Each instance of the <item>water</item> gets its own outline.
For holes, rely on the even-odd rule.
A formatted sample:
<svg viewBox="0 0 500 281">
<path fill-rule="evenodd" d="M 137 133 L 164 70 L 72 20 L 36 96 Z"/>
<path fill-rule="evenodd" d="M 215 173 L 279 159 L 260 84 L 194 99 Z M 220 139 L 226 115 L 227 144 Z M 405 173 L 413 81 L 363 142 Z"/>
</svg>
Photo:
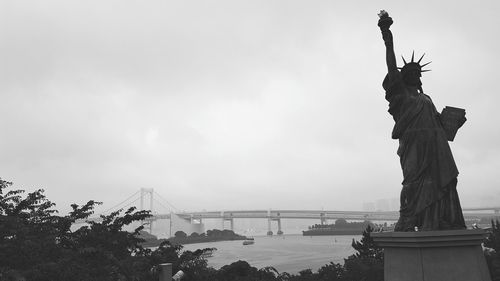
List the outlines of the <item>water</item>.
<svg viewBox="0 0 500 281">
<path fill-rule="evenodd" d="M 208 258 L 208 265 L 218 269 L 223 266 L 239 260 L 247 261 L 250 265 L 258 268 L 262 268 L 268 266 L 273 266 L 280 272 L 286 272 L 295 274 L 304 269 L 312 269 L 314 273 L 322 266 L 331 262 L 338 263 L 343 263 L 344 259 L 355 252 L 351 245 L 352 239 L 361 240 L 361 235 L 320 236 L 283 235 L 285 236 L 255 236 L 255 244 L 251 245 L 242 245 L 242 241 L 225 241 L 210 243 L 189 244 L 184 246 L 185 250 L 193 251 L 197 249 L 210 248 L 214 247 L 217 248 L 212 257 Z"/>
</svg>

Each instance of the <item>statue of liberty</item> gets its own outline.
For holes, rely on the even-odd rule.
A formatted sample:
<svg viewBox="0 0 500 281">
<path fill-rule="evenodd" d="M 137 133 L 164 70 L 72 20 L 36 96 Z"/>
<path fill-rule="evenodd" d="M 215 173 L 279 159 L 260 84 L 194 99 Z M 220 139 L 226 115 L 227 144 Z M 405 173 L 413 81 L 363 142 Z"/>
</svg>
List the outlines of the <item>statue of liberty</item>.
<svg viewBox="0 0 500 281">
<path fill-rule="evenodd" d="M 421 74 L 427 70 L 421 69 L 429 63 L 421 65 L 422 58 L 415 60 L 413 52 L 411 59 L 403 60 L 404 64 L 402 68 L 397 67 L 393 44 L 393 37 L 389 28 L 393 22 L 385 10 L 380 12 L 380 18 L 378 22 L 386 48 L 386 59 L 388 72 L 383 82 L 385 97 L 389 104 L 389 111 L 395 122 L 391 138 L 399 140 L 398 154 L 403 173 L 403 179 L 400 200 L 400 216 L 395 228 L 395 231 L 465 229 L 465 224 L 456 187 L 458 172 L 448 141 L 453 139 L 456 132 L 465 122 L 465 111 L 457 108 L 447 107 L 441 114 L 437 111 L 430 97 L 424 93 L 421 80 Z"/>
</svg>

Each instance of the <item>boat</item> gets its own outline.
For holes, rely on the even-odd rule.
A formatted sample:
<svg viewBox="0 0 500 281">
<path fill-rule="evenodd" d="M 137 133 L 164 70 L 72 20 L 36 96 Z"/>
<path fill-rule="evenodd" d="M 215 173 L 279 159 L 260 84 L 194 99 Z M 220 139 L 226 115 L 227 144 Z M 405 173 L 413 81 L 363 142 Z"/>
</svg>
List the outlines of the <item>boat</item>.
<svg viewBox="0 0 500 281">
<path fill-rule="evenodd" d="M 255 238 L 252 237 L 248 238 L 243 241 L 243 245 L 251 245 L 255 243 L 254 239 Z"/>
</svg>

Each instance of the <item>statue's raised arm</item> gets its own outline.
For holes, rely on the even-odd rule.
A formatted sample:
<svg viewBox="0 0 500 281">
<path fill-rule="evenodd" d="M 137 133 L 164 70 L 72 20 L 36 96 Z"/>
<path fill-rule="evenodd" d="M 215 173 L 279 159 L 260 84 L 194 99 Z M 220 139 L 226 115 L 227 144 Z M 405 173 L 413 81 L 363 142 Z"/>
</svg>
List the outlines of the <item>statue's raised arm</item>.
<svg viewBox="0 0 500 281">
<path fill-rule="evenodd" d="M 379 18 L 378 25 L 382 33 L 382 36 L 386 46 L 386 61 L 388 69 L 388 73 L 392 71 L 397 70 L 396 60 L 394 51 L 393 42 L 393 37 L 391 32 L 389 28 L 393 24 L 393 20 L 385 10 L 381 10 L 379 14 Z"/>
</svg>

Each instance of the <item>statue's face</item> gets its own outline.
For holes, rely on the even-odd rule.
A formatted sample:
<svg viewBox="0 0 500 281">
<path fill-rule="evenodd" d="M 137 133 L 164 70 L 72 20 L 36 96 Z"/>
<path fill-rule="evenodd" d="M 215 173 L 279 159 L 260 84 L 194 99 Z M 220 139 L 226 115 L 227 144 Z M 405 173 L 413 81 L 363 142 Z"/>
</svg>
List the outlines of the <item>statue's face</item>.
<svg viewBox="0 0 500 281">
<path fill-rule="evenodd" d="M 412 69 L 407 71 L 404 76 L 403 79 L 407 85 L 412 86 L 419 86 L 421 85 L 420 76 L 421 78 L 421 73 L 420 71 L 416 69 Z"/>
</svg>

